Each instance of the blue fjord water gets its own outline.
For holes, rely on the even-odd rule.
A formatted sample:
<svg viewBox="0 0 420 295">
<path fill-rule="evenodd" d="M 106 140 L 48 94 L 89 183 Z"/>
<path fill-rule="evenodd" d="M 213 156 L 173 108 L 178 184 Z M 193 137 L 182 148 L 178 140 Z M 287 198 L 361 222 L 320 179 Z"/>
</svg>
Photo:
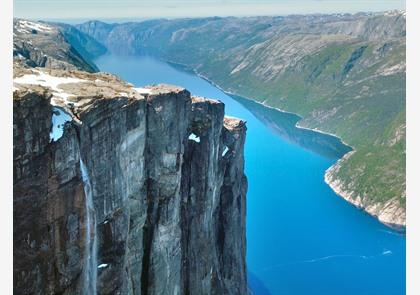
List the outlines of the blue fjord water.
<svg viewBox="0 0 420 295">
<path fill-rule="evenodd" d="M 339 144 L 337 139 L 293 127 L 298 118 L 294 115 L 280 112 L 240 98 L 233 98 L 201 78 L 150 57 L 125 57 L 106 54 L 95 61 L 100 69 L 115 74 L 139 87 L 149 84 L 166 83 L 185 87 L 193 94 L 221 100 L 225 103 L 226 114 L 245 119 L 248 127 L 245 150 L 245 168 L 249 183 L 247 198 L 247 261 L 249 284 L 255 295 L 400 295 L 405 294 L 405 236 L 389 229 L 370 216 L 352 206 L 335 194 L 324 181 L 324 173 L 347 148 Z"/>
</svg>

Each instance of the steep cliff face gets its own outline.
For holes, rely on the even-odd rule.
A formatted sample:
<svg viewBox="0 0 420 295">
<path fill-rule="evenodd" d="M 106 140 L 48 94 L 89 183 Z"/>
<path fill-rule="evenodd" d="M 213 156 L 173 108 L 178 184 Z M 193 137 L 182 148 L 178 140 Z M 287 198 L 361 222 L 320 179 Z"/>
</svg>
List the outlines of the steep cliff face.
<svg viewBox="0 0 420 295">
<path fill-rule="evenodd" d="M 69 294 L 81 289 L 80 279 L 83 268 L 84 240 L 86 227 L 84 223 L 85 215 L 84 192 L 78 167 L 79 159 L 79 145 L 75 128 L 68 126 L 60 141 L 56 143 L 50 143 L 49 132 L 50 134 L 52 105 L 48 101 L 49 96 L 41 87 L 34 87 L 31 92 L 14 92 L 14 219 L 14 294 Z"/>
<path fill-rule="evenodd" d="M 16 294 L 247 294 L 245 255 L 245 223 L 247 182 L 244 173 L 243 149 L 246 129 L 244 121 L 232 118 L 224 118 L 224 105 L 219 102 L 191 96 L 187 90 L 172 86 L 162 85 L 137 89 L 111 75 L 22 68 L 15 69 L 14 114 L 14 288 Z M 65 123 L 62 137 L 50 140 L 52 113 L 55 107 L 70 113 L 73 121 Z"/>
</svg>

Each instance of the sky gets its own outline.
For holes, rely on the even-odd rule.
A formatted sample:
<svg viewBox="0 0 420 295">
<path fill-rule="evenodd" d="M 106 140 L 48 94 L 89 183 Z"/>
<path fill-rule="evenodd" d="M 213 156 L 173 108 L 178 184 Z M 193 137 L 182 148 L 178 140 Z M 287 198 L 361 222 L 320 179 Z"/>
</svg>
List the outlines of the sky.
<svg viewBox="0 0 420 295">
<path fill-rule="evenodd" d="M 259 0 L 143 0 L 14 0 L 14 17 L 37 19 L 120 19 L 140 18 L 138 19 L 165 17 L 169 18 L 188 17 L 223 16 L 281 15 L 296 14 L 349 12 L 353 13 L 363 11 L 381 11 L 397 9 L 405 9 L 405 0 Z"/>
</svg>

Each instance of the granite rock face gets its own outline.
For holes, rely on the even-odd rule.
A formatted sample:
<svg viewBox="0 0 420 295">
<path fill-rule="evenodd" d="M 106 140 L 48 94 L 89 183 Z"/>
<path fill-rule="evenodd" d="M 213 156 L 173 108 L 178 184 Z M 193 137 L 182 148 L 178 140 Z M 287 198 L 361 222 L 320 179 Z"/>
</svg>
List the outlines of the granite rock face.
<svg viewBox="0 0 420 295">
<path fill-rule="evenodd" d="M 247 180 L 244 174 L 244 146 L 246 127 L 244 122 L 238 119 L 224 117 L 224 105 L 220 102 L 194 97 L 185 89 L 167 85 L 150 86 L 146 88 L 135 88 L 113 76 L 105 74 L 90 74 L 86 72 L 16 68 L 14 101 L 14 294 L 88 294 L 93 280 L 98 294 L 247 294 L 245 226 Z M 73 120 L 65 124 L 63 135 L 56 141 L 50 141 L 51 120 L 54 107 L 70 113 Z M 85 261 L 95 261 L 97 268 L 93 276 Z M 90 212 L 86 201 L 90 194 L 92 198 L 94 210 Z M 61 83 L 52 85 L 58 78 L 62 78 Z M 43 82 L 37 83 L 37 77 L 41 77 Z"/>
<path fill-rule="evenodd" d="M 39 88 L 30 92 L 22 93 L 15 97 L 14 102 L 14 281 L 14 294 L 75 294 L 81 286 L 79 282 L 80 274 L 83 270 L 82 259 L 84 251 L 83 244 L 85 227 L 84 223 L 85 215 L 83 184 L 80 180 L 78 165 L 79 161 L 79 146 L 75 128 L 67 128 L 65 134 L 58 143 L 50 143 L 49 135 L 51 124 L 51 115 L 52 107 L 49 103 L 47 94 Z"/>
</svg>

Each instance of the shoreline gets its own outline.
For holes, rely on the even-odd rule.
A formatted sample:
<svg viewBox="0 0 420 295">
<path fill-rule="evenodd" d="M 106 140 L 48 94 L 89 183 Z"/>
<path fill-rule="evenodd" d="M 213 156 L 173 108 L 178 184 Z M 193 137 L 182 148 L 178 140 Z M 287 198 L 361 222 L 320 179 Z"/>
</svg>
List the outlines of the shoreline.
<svg viewBox="0 0 420 295">
<path fill-rule="evenodd" d="M 349 153 L 355 153 L 351 151 L 329 168 L 326 171 L 324 175 L 324 182 L 329 185 L 336 195 L 342 198 L 352 205 L 373 217 L 381 223 L 395 231 L 401 234 L 405 234 L 406 230 L 406 225 L 401 218 L 395 216 L 399 213 L 405 210 L 398 206 L 398 199 L 394 198 L 389 200 L 383 204 L 377 203 L 365 204 L 359 195 L 354 198 L 354 192 L 345 190 L 340 180 L 338 179 L 333 179 L 332 175 L 336 169 L 340 169 L 340 162 L 347 160 L 352 155 Z M 405 215 L 405 213 L 401 215 Z"/>
<path fill-rule="evenodd" d="M 397 217 L 392 213 L 403 211 L 405 212 L 405 210 L 397 206 L 395 198 L 389 200 L 383 204 L 378 203 L 370 204 L 363 204 L 361 196 L 353 197 L 354 192 L 342 189 L 342 185 L 339 179 L 333 180 L 332 178 L 332 174 L 335 170 L 340 168 L 340 163 L 347 160 L 357 151 L 354 147 L 347 143 L 340 137 L 334 134 L 314 128 L 299 126 L 299 122 L 304 118 L 298 114 L 270 106 L 245 96 L 240 95 L 230 91 L 225 90 L 216 83 L 204 75 L 199 73 L 195 69 L 191 69 L 188 65 L 164 59 L 163 60 L 167 63 L 197 76 L 208 82 L 212 85 L 230 96 L 237 96 L 255 103 L 257 103 L 267 108 L 275 110 L 279 112 L 294 115 L 299 118 L 295 125 L 296 128 L 303 129 L 337 138 L 343 145 L 347 146 L 352 149 L 345 154 L 324 172 L 324 182 L 331 188 L 334 193 L 352 205 L 368 214 L 389 228 L 397 232 L 405 234 L 406 228 L 405 219 L 404 222 Z M 401 215 L 405 217 L 405 213 Z"/>
<path fill-rule="evenodd" d="M 300 121 L 304 118 L 298 114 L 275 107 L 271 106 L 253 99 L 233 92 L 225 90 L 220 86 L 216 83 L 204 75 L 199 73 L 193 69 L 190 69 L 187 65 L 180 63 L 175 62 L 168 60 L 163 60 L 170 64 L 175 65 L 181 66 L 181 67 L 203 79 L 223 92 L 231 96 L 237 96 L 247 100 L 261 105 L 267 108 L 275 110 L 282 113 L 294 115 L 298 117 L 299 119 L 295 125 L 296 128 L 307 130 L 322 134 L 327 135 L 334 137 L 340 141 L 344 145 L 350 147 L 355 152 L 355 148 L 349 144 L 345 142 L 342 138 L 335 134 L 320 130 L 316 128 L 305 127 L 299 125 L 299 121 Z"/>
</svg>

